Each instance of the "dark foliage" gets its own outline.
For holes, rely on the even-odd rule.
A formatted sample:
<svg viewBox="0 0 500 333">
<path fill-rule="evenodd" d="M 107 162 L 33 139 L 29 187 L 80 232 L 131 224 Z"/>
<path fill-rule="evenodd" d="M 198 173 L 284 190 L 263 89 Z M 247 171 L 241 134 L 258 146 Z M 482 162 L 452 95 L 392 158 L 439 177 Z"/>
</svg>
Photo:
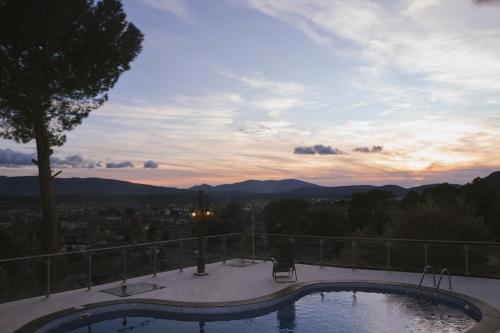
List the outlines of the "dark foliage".
<svg viewBox="0 0 500 333">
<path fill-rule="evenodd" d="M 500 241 L 500 203 L 498 191 L 491 188 L 486 181 L 477 179 L 462 187 L 446 184 L 424 189 L 421 193 L 410 191 L 400 200 L 394 199 L 391 193 L 378 190 L 354 194 L 350 200 L 331 202 L 314 203 L 302 200 L 285 199 L 272 202 L 265 207 L 261 215 L 269 232 L 276 233 L 328 236 L 350 236 L 428 239 L 465 240 Z"/>
<path fill-rule="evenodd" d="M 359 231 L 369 225 L 378 234 L 382 233 L 384 227 L 389 221 L 389 217 L 388 213 L 394 202 L 392 194 L 388 192 L 376 190 L 364 193 L 357 193 L 352 196 L 349 205 L 349 218 L 348 220 L 352 231 Z"/>
<path fill-rule="evenodd" d="M 100 1 L 86 0 L 0 0 L 0 137 L 26 143 L 35 140 L 37 147 L 37 161 L 33 162 L 38 166 L 41 204 L 43 216 L 42 229 L 44 251 L 56 251 L 56 219 L 52 195 L 52 172 L 50 163 L 51 147 L 62 145 L 66 139 L 65 133 L 81 123 L 91 111 L 102 105 L 107 99 L 107 91 L 113 87 L 122 73 L 130 68 L 130 63 L 140 52 L 143 35 L 133 24 L 128 22 L 120 0 L 104 0 Z"/>
<path fill-rule="evenodd" d="M 65 138 L 64 132 L 70 130 L 80 123 L 93 110 L 101 105 L 107 98 L 106 92 L 113 87 L 122 73 L 130 68 L 130 62 L 137 56 L 141 49 L 142 34 L 133 24 L 126 21 L 121 2 L 117 0 L 105 0 L 95 3 L 91 0 L 1 0 L 0 5 L 0 119 L 2 137 L 25 143 L 36 138 L 35 128 L 37 124 L 46 126 L 51 146 L 64 144 Z"/>
<path fill-rule="evenodd" d="M 348 236 L 350 233 L 350 227 L 347 218 L 347 206 L 342 202 L 332 202 L 328 201 L 316 203 L 312 203 L 304 200 L 292 199 L 284 199 L 272 202 L 266 205 L 262 213 L 261 217 L 269 233 L 317 235 L 332 236 Z"/>
</svg>

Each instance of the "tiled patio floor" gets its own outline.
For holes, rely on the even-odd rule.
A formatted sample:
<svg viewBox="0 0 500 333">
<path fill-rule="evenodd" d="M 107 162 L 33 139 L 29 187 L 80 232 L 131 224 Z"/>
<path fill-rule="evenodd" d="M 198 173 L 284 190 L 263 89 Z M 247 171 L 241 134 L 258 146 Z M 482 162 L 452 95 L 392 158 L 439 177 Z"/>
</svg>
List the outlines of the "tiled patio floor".
<svg viewBox="0 0 500 333">
<path fill-rule="evenodd" d="M 156 278 L 145 276 L 128 280 L 127 283 L 148 282 L 164 286 L 165 288 L 131 296 L 126 298 L 146 298 L 166 300 L 197 302 L 218 302 L 242 300 L 263 296 L 277 291 L 290 285 L 275 283 L 271 276 L 272 266 L 271 262 L 259 262 L 254 265 L 240 267 L 229 264 L 217 263 L 207 265 L 208 276 L 200 277 L 192 275 L 196 267 L 186 268 L 181 272 L 177 270 L 159 273 Z M 83 289 L 54 294 L 48 298 L 38 297 L 0 304 L 0 324 L 1 332 L 12 332 L 26 323 L 36 318 L 64 309 L 92 303 L 120 299 L 119 297 L 104 293 L 100 290 L 118 286 L 120 282 L 107 284 L 93 287 L 90 291 Z M 369 270 L 354 270 L 345 268 L 323 267 L 308 265 L 297 265 L 299 281 L 332 280 L 365 280 L 396 282 L 418 284 L 421 274 L 414 273 L 392 272 Z M 464 277 L 453 277 L 453 287 L 454 291 L 480 299 L 500 310 L 500 280 Z M 447 289 L 447 281 L 443 281 L 442 287 Z M 430 276 L 425 285 L 432 285 Z"/>
</svg>

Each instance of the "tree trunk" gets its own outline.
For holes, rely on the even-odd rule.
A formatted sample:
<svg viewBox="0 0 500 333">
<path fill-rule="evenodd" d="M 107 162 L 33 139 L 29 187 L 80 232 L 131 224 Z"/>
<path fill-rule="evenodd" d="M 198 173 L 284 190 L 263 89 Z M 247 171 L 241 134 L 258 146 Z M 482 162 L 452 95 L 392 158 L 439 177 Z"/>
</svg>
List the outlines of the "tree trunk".
<svg viewBox="0 0 500 333">
<path fill-rule="evenodd" d="M 36 126 L 35 130 L 38 160 L 39 180 L 40 195 L 42 212 L 42 223 L 41 227 L 42 233 L 42 250 L 46 253 L 57 251 L 57 231 L 55 207 L 53 202 L 52 181 L 52 175 L 50 163 L 50 159 L 51 151 L 48 133 L 45 122 L 39 122 Z"/>
</svg>

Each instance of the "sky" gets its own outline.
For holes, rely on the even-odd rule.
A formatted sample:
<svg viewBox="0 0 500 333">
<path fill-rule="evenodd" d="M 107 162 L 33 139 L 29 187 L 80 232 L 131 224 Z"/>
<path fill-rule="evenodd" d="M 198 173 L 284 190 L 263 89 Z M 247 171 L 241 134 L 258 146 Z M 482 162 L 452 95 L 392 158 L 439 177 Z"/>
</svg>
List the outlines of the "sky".
<svg viewBox="0 0 500 333">
<path fill-rule="evenodd" d="M 295 178 L 328 186 L 359 184 L 398 184 L 406 187 L 437 182 L 466 183 L 479 176 L 483 177 L 500 168 L 500 1 L 492 0 L 316 0 L 123 0 L 126 15 L 144 34 L 143 50 L 109 94 L 109 101 L 68 134 L 66 145 L 55 149 L 54 170 L 63 170 L 62 177 L 100 177 L 181 188 L 203 183 L 214 185 L 252 179 L 276 179 Z M 22 144 L 0 139 L 0 176 L 37 175 L 37 170 L 29 164 L 35 151 L 35 143 Z"/>
</svg>

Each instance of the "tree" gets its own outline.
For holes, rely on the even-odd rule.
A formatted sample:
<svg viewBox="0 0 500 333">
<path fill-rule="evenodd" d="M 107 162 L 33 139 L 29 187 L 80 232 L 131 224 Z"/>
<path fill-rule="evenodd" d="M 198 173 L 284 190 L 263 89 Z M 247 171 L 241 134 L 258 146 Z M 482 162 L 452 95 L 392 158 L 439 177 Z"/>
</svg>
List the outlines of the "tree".
<svg viewBox="0 0 500 333">
<path fill-rule="evenodd" d="M 385 224 L 389 222 L 389 217 L 388 212 L 394 203 L 393 198 L 393 194 L 389 192 L 378 190 L 373 190 L 371 191 L 352 194 L 349 206 L 348 219 L 353 232 L 362 230 L 367 226 L 376 233 L 381 234 Z"/>
<path fill-rule="evenodd" d="M 298 234 L 305 233 L 308 219 L 308 209 L 310 204 L 307 201 L 298 199 L 279 199 L 281 200 L 274 201 L 266 205 L 262 213 L 262 218 L 266 226 L 269 233 L 294 234 Z"/>
<path fill-rule="evenodd" d="M 55 251 L 57 226 L 52 191 L 52 180 L 58 174 L 52 174 L 50 163 L 52 147 L 63 145 L 66 139 L 65 133 L 81 123 L 83 119 L 107 100 L 107 91 L 113 87 L 122 73 L 130 68 L 130 62 L 140 53 L 143 36 L 137 27 L 127 21 L 120 0 L 0 0 L 0 136 L 21 143 L 36 142 L 37 160 L 32 161 L 38 166 L 42 217 L 43 250 Z"/>
<path fill-rule="evenodd" d="M 490 232 L 484 223 L 483 218 L 476 215 L 473 208 L 461 198 L 457 198 L 456 203 L 445 203 L 437 201 L 432 198 L 428 198 L 425 202 L 418 203 L 410 207 L 402 208 L 391 212 L 392 225 L 390 225 L 387 231 L 387 235 L 392 238 L 423 239 L 455 240 L 472 241 L 487 241 L 491 239 Z"/>
</svg>

